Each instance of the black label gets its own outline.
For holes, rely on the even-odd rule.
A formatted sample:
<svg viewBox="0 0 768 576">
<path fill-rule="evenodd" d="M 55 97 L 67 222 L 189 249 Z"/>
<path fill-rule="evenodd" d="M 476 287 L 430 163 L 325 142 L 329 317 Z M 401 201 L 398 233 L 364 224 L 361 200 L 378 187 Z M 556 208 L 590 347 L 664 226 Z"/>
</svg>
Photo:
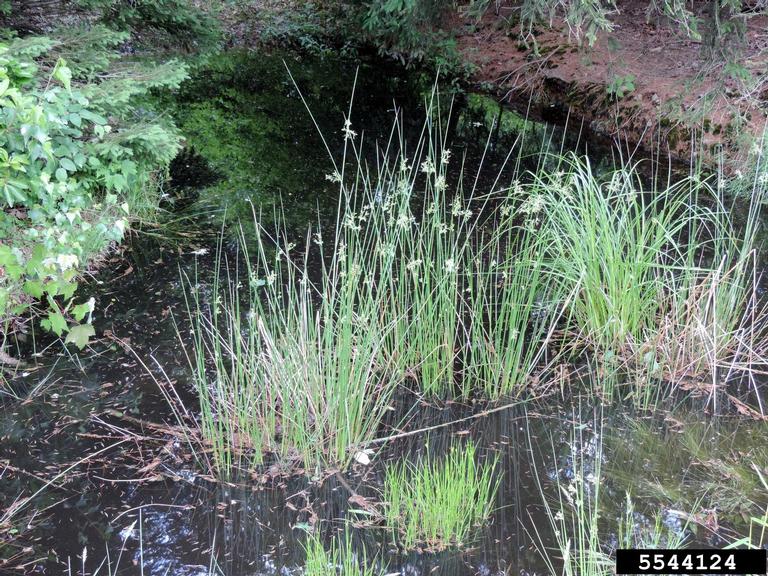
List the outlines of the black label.
<svg viewBox="0 0 768 576">
<path fill-rule="evenodd" d="M 635 550 L 617 549 L 616 574 L 755 574 L 766 575 L 766 549 L 750 550 L 743 549 L 735 550 L 693 549 L 672 550 L 655 549 Z"/>
</svg>

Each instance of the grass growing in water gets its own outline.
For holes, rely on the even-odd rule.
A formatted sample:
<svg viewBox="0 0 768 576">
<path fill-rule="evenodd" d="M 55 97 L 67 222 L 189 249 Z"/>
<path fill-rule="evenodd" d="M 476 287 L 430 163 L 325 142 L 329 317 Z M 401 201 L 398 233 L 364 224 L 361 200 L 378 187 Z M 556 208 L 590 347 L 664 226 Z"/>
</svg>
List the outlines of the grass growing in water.
<svg viewBox="0 0 768 576">
<path fill-rule="evenodd" d="M 571 349 L 597 351 L 606 365 L 646 369 L 652 377 L 637 382 L 632 397 L 644 406 L 659 398 L 659 382 L 709 370 L 713 374 L 725 365 L 747 370 L 765 357 L 765 323 L 752 298 L 755 279 L 749 272 L 758 210 L 751 209 L 743 238 L 736 237 L 727 211 L 715 193 L 693 177 L 660 190 L 646 190 L 634 169 L 618 168 L 607 178 L 595 176 L 587 162 L 563 155 L 558 172 L 530 174 L 528 184 L 513 183 L 499 214 L 490 212 L 488 199 L 498 195 L 495 182 L 490 194 L 464 193 L 462 172 L 452 188 L 445 132 L 429 117 L 411 155 L 397 125 L 371 167 L 349 123 L 344 123 L 344 156 L 327 178 L 339 186 L 335 224 L 310 230 L 303 242 L 295 239 L 281 214 L 270 222 L 254 212 L 256 238 L 242 245 L 243 270 L 220 270 L 209 303 L 192 294 L 190 308 L 195 334 L 191 362 L 195 367 L 202 414 L 199 426 L 217 469 L 225 473 L 262 464 L 267 453 L 284 462 L 301 462 L 308 472 L 349 463 L 355 451 L 374 439 L 395 388 L 404 382 L 416 382 L 419 391 L 431 396 L 520 396 L 545 359 L 559 358 L 560 351 L 548 345 L 556 328 L 562 328 Z"/>
<path fill-rule="evenodd" d="M 564 459 L 558 459 L 553 446 L 553 460 L 559 467 L 546 473 L 553 481 L 554 494 L 550 494 L 544 485 L 534 459 L 534 472 L 545 514 L 554 537 L 555 555 L 549 551 L 539 527 L 534 522 L 534 534 L 538 551 L 547 565 L 550 573 L 568 576 L 607 576 L 615 572 L 615 561 L 612 557 L 609 534 L 616 533 L 618 537 L 617 548 L 684 548 L 687 524 L 676 530 L 668 528 L 659 512 L 654 513 L 652 523 L 636 512 L 628 492 L 624 512 L 617 525 L 611 526 L 608 519 L 610 515 L 606 507 L 609 502 L 604 495 L 606 479 L 603 472 L 604 455 L 602 440 L 604 425 L 601 417 L 596 417 L 592 426 L 578 423 L 575 417 L 567 454 Z M 562 561 L 562 570 L 555 561 L 555 557 Z"/>
<path fill-rule="evenodd" d="M 263 455 L 270 452 L 282 463 L 301 462 L 309 474 L 332 465 L 346 466 L 356 448 L 373 438 L 397 381 L 381 362 L 380 346 L 384 336 L 376 323 L 369 323 L 379 303 L 373 299 L 359 300 L 362 267 L 359 259 L 365 248 L 350 242 L 329 267 L 321 266 L 319 282 L 312 282 L 307 253 L 296 262 L 290 254 L 293 248 L 283 237 L 270 245 L 262 238 L 273 238 L 257 220 L 257 229 L 261 231 L 253 261 L 244 253 L 249 289 L 243 305 L 240 301 L 239 281 L 229 277 L 226 291 L 220 290 L 220 283 L 215 281 L 210 305 L 205 309 L 197 296 L 190 312 L 195 320 L 194 362 L 201 405 L 201 430 L 211 445 L 215 467 L 227 476 L 237 467 L 248 469 L 263 463 Z"/>
<path fill-rule="evenodd" d="M 560 314 L 562 296 L 557 285 L 547 282 L 543 263 L 544 245 L 539 236 L 528 233 L 505 218 L 487 243 L 481 242 L 471 264 L 472 268 L 467 277 L 466 316 L 469 320 L 466 338 L 468 342 L 464 371 L 465 396 L 469 396 L 473 387 L 481 389 L 486 397 L 517 396 L 524 390 L 534 369 L 539 367 Z"/>
<path fill-rule="evenodd" d="M 474 444 L 470 442 L 463 447 L 454 444 L 442 459 L 428 455 L 415 464 L 404 462 L 391 465 L 387 468 L 384 487 L 385 517 L 387 525 L 393 529 L 396 539 L 408 550 L 422 545 L 429 549 L 441 549 L 451 546 L 461 546 L 470 543 L 479 526 L 489 519 L 500 479 L 495 474 L 498 458 L 479 464 Z"/>
<path fill-rule="evenodd" d="M 268 223 L 254 211 L 256 238 L 250 247 L 243 238 L 240 256 L 217 255 L 220 265 L 207 298 L 194 289 L 197 281 L 191 281 L 188 301 L 194 336 L 189 358 L 194 370 L 201 407 L 199 429 L 213 456 L 213 466 L 226 476 L 236 468 L 250 468 L 264 463 L 263 454 L 275 454 L 282 462 L 301 461 L 308 472 L 332 465 L 346 466 L 356 450 L 374 438 L 394 389 L 408 377 L 418 382 L 420 390 L 431 395 L 452 395 L 456 387 L 455 367 L 459 357 L 471 359 L 460 394 L 472 394 L 471 379 L 481 374 L 484 391 L 491 397 L 520 392 L 538 357 L 540 331 L 528 331 L 539 286 L 537 282 L 522 290 L 516 281 L 496 287 L 494 278 L 514 268 L 513 281 L 529 274 L 511 260 L 518 254 L 499 248 L 499 270 L 485 276 L 474 300 L 467 299 L 465 288 L 473 286 L 471 262 L 481 262 L 485 247 L 471 242 L 474 225 L 469 199 L 446 199 L 446 168 L 451 156 L 441 144 L 440 132 L 428 121 L 411 161 L 406 158 L 404 140 L 393 137 L 371 173 L 354 143 L 353 133 L 347 125 L 345 141 L 355 161 L 345 161 L 328 177 L 339 184 L 339 202 L 335 225 L 328 234 L 322 227 L 310 232 L 298 248 L 282 215 Z M 466 336 L 480 334 L 489 304 L 500 318 L 483 337 L 492 342 L 493 352 L 480 354 Z M 411 209 L 417 198 L 425 199 L 419 220 Z"/>
<path fill-rule="evenodd" d="M 351 534 L 348 529 L 344 532 L 343 542 L 339 544 L 339 539 L 334 537 L 331 541 L 330 549 L 326 549 L 319 535 L 315 534 L 308 535 L 305 547 L 306 560 L 304 570 L 304 576 L 374 576 L 379 573 L 374 566 L 368 564 L 366 556 L 364 552 L 359 556 L 353 551 Z"/>
<path fill-rule="evenodd" d="M 637 173 L 629 167 L 615 170 L 609 178 L 597 178 L 586 161 L 563 157 L 560 171 L 536 175 L 528 188 L 518 187 L 517 193 L 525 197 L 520 211 L 528 213 L 532 228 L 545 237 L 547 274 L 551 283 L 561 286 L 564 294 L 575 294 L 566 311 L 572 340 L 568 345 L 576 350 L 593 349 L 605 360 L 624 367 L 644 366 L 654 377 L 677 381 L 683 377 L 707 373 L 716 378 L 718 368 L 746 370 L 765 362 L 765 315 L 755 299 L 754 246 L 760 191 L 756 189 L 742 233 L 738 233 L 720 196 L 699 178 L 691 177 L 659 189 L 646 189 Z M 643 382 L 634 399 L 648 405 L 654 389 Z"/>
</svg>

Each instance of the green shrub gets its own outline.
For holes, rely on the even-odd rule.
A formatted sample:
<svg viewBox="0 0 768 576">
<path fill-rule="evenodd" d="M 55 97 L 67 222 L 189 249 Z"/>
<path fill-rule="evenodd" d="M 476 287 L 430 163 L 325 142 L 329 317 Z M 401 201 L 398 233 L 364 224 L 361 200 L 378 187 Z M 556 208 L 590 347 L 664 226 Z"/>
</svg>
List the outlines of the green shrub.
<svg viewBox="0 0 768 576">
<path fill-rule="evenodd" d="M 218 22 L 213 18 L 187 0 L 77 0 L 78 5 L 101 14 L 101 20 L 110 27 L 120 30 L 145 33 L 147 28 L 167 33 L 176 43 L 182 42 L 197 48 L 211 46 L 219 37 Z"/>
<path fill-rule="evenodd" d="M 73 298 L 79 272 L 87 266 L 91 258 L 122 239 L 134 210 L 155 184 L 157 170 L 166 166 L 179 148 L 179 137 L 173 127 L 156 121 L 135 122 L 132 103 L 151 86 L 176 85 L 185 74 L 183 67 L 150 86 L 140 80 L 126 81 L 127 97 L 116 91 L 98 96 L 93 84 L 82 84 L 64 59 L 58 58 L 51 66 L 45 55 L 55 46 L 64 45 L 56 40 L 41 38 L 0 44 L 0 117 L 6 129 L 0 135 L 0 200 L 6 209 L 0 213 L 0 332 L 8 332 L 11 319 L 31 310 L 43 313 L 42 327 L 60 336 L 68 332 L 67 341 L 83 347 L 94 330 L 90 324 L 93 302 L 76 304 Z M 95 71 L 87 66 L 80 71 L 89 75 Z M 114 107 L 113 102 L 124 102 L 122 107 Z"/>
</svg>

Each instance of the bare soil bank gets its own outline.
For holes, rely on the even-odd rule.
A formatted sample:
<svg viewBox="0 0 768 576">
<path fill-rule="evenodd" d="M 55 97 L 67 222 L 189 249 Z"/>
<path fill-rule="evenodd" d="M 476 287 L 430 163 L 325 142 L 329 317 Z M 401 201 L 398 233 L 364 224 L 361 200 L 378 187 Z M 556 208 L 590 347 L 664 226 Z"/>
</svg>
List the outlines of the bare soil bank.
<svg viewBox="0 0 768 576">
<path fill-rule="evenodd" d="M 532 115 L 554 120 L 568 118 L 571 124 L 586 126 L 594 132 L 614 139 L 630 152 L 637 147 L 680 161 L 701 160 L 710 165 L 718 159 L 720 149 L 731 172 L 742 166 L 765 128 L 768 109 L 768 17 L 759 14 L 747 19 L 746 44 L 732 63 L 707 57 L 704 46 L 675 31 L 674 25 L 646 21 L 647 2 L 631 0 L 618 3 L 618 13 L 611 17 L 616 26 L 611 33 L 600 33 L 594 47 L 580 47 L 564 22 L 554 22 L 551 28 L 538 28 L 528 43 L 521 41 L 519 27 L 508 23 L 515 13 L 513 6 L 491 7 L 476 25 L 457 12 L 450 17 L 448 24 L 454 31 L 462 57 L 475 68 L 472 81 L 519 109 L 530 107 Z M 751 78 L 733 78 L 748 71 Z"/>
</svg>

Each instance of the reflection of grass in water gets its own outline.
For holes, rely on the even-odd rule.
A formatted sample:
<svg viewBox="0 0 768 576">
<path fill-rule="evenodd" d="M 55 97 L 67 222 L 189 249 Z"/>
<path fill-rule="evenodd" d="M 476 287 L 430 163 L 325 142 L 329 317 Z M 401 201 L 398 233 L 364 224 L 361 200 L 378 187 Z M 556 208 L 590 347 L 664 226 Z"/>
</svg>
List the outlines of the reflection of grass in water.
<svg viewBox="0 0 768 576">
<path fill-rule="evenodd" d="M 542 504 L 550 527 L 556 552 L 552 554 L 547 545 L 545 533 L 535 523 L 533 529 L 537 547 L 551 574 L 563 573 L 567 576 L 607 576 L 614 571 L 613 547 L 632 548 L 684 548 L 688 524 L 673 529 L 666 525 L 660 512 L 654 513 L 651 520 L 637 513 L 628 491 L 623 514 L 616 523 L 608 508 L 611 503 L 610 497 L 606 499 L 607 479 L 613 477 L 605 474 L 604 463 L 603 432 L 606 428 L 601 417 L 595 419 L 592 429 L 582 424 L 575 424 L 572 429 L 564 466 L 558 467 L 549 474 L 554 494 L 548 488 L 542 480 L 542 471 L 534 469 Z M 561 571 L 553 558 L 558 558 L 562 563 Z M 556 454 L 553 462 L 559 462 Z M 611 538 L 616 533 L 617 539 Z"/>
<path fill-rule="evenodd" d="M 701 502 L 701 507 L 710 510 L 717 509 L 721 520 L 739 523 L 751 516 L 760 516 L 768 505 L 768 495 L 764 480 L 768 475 L 768 439 L 764 424 L 756 422 L 742 422 L 732 425 L 727 422 L 704 422 L 696 415 L 675 414 L 675 421 L 673 426 L 653 420 L 627 420 L 619 428 L 622 432 L 608 436 L 611 457 L 610 478 L 636 496 L 683 510 L 691 509 L 696 502 Z"/>
<path fill-rule="evenodd" d="M 488 520 L 499 484 L 500 479 L 494 474 L 499 458 L 483 463 L 478 462 L 474 443 L 468 442 L 463 448 L 454 443 L 441 459 L 429 454 L 415 464 L 403 462 L 388 466 L 385 477 L 383 498 L 387 525 L 394 530 L 396 540 L 407 549 L 413 549 L 420 545 L 433 550 L 447 547 L 468 545 L 477 534 L 479 526 Z"/>
</svg>

